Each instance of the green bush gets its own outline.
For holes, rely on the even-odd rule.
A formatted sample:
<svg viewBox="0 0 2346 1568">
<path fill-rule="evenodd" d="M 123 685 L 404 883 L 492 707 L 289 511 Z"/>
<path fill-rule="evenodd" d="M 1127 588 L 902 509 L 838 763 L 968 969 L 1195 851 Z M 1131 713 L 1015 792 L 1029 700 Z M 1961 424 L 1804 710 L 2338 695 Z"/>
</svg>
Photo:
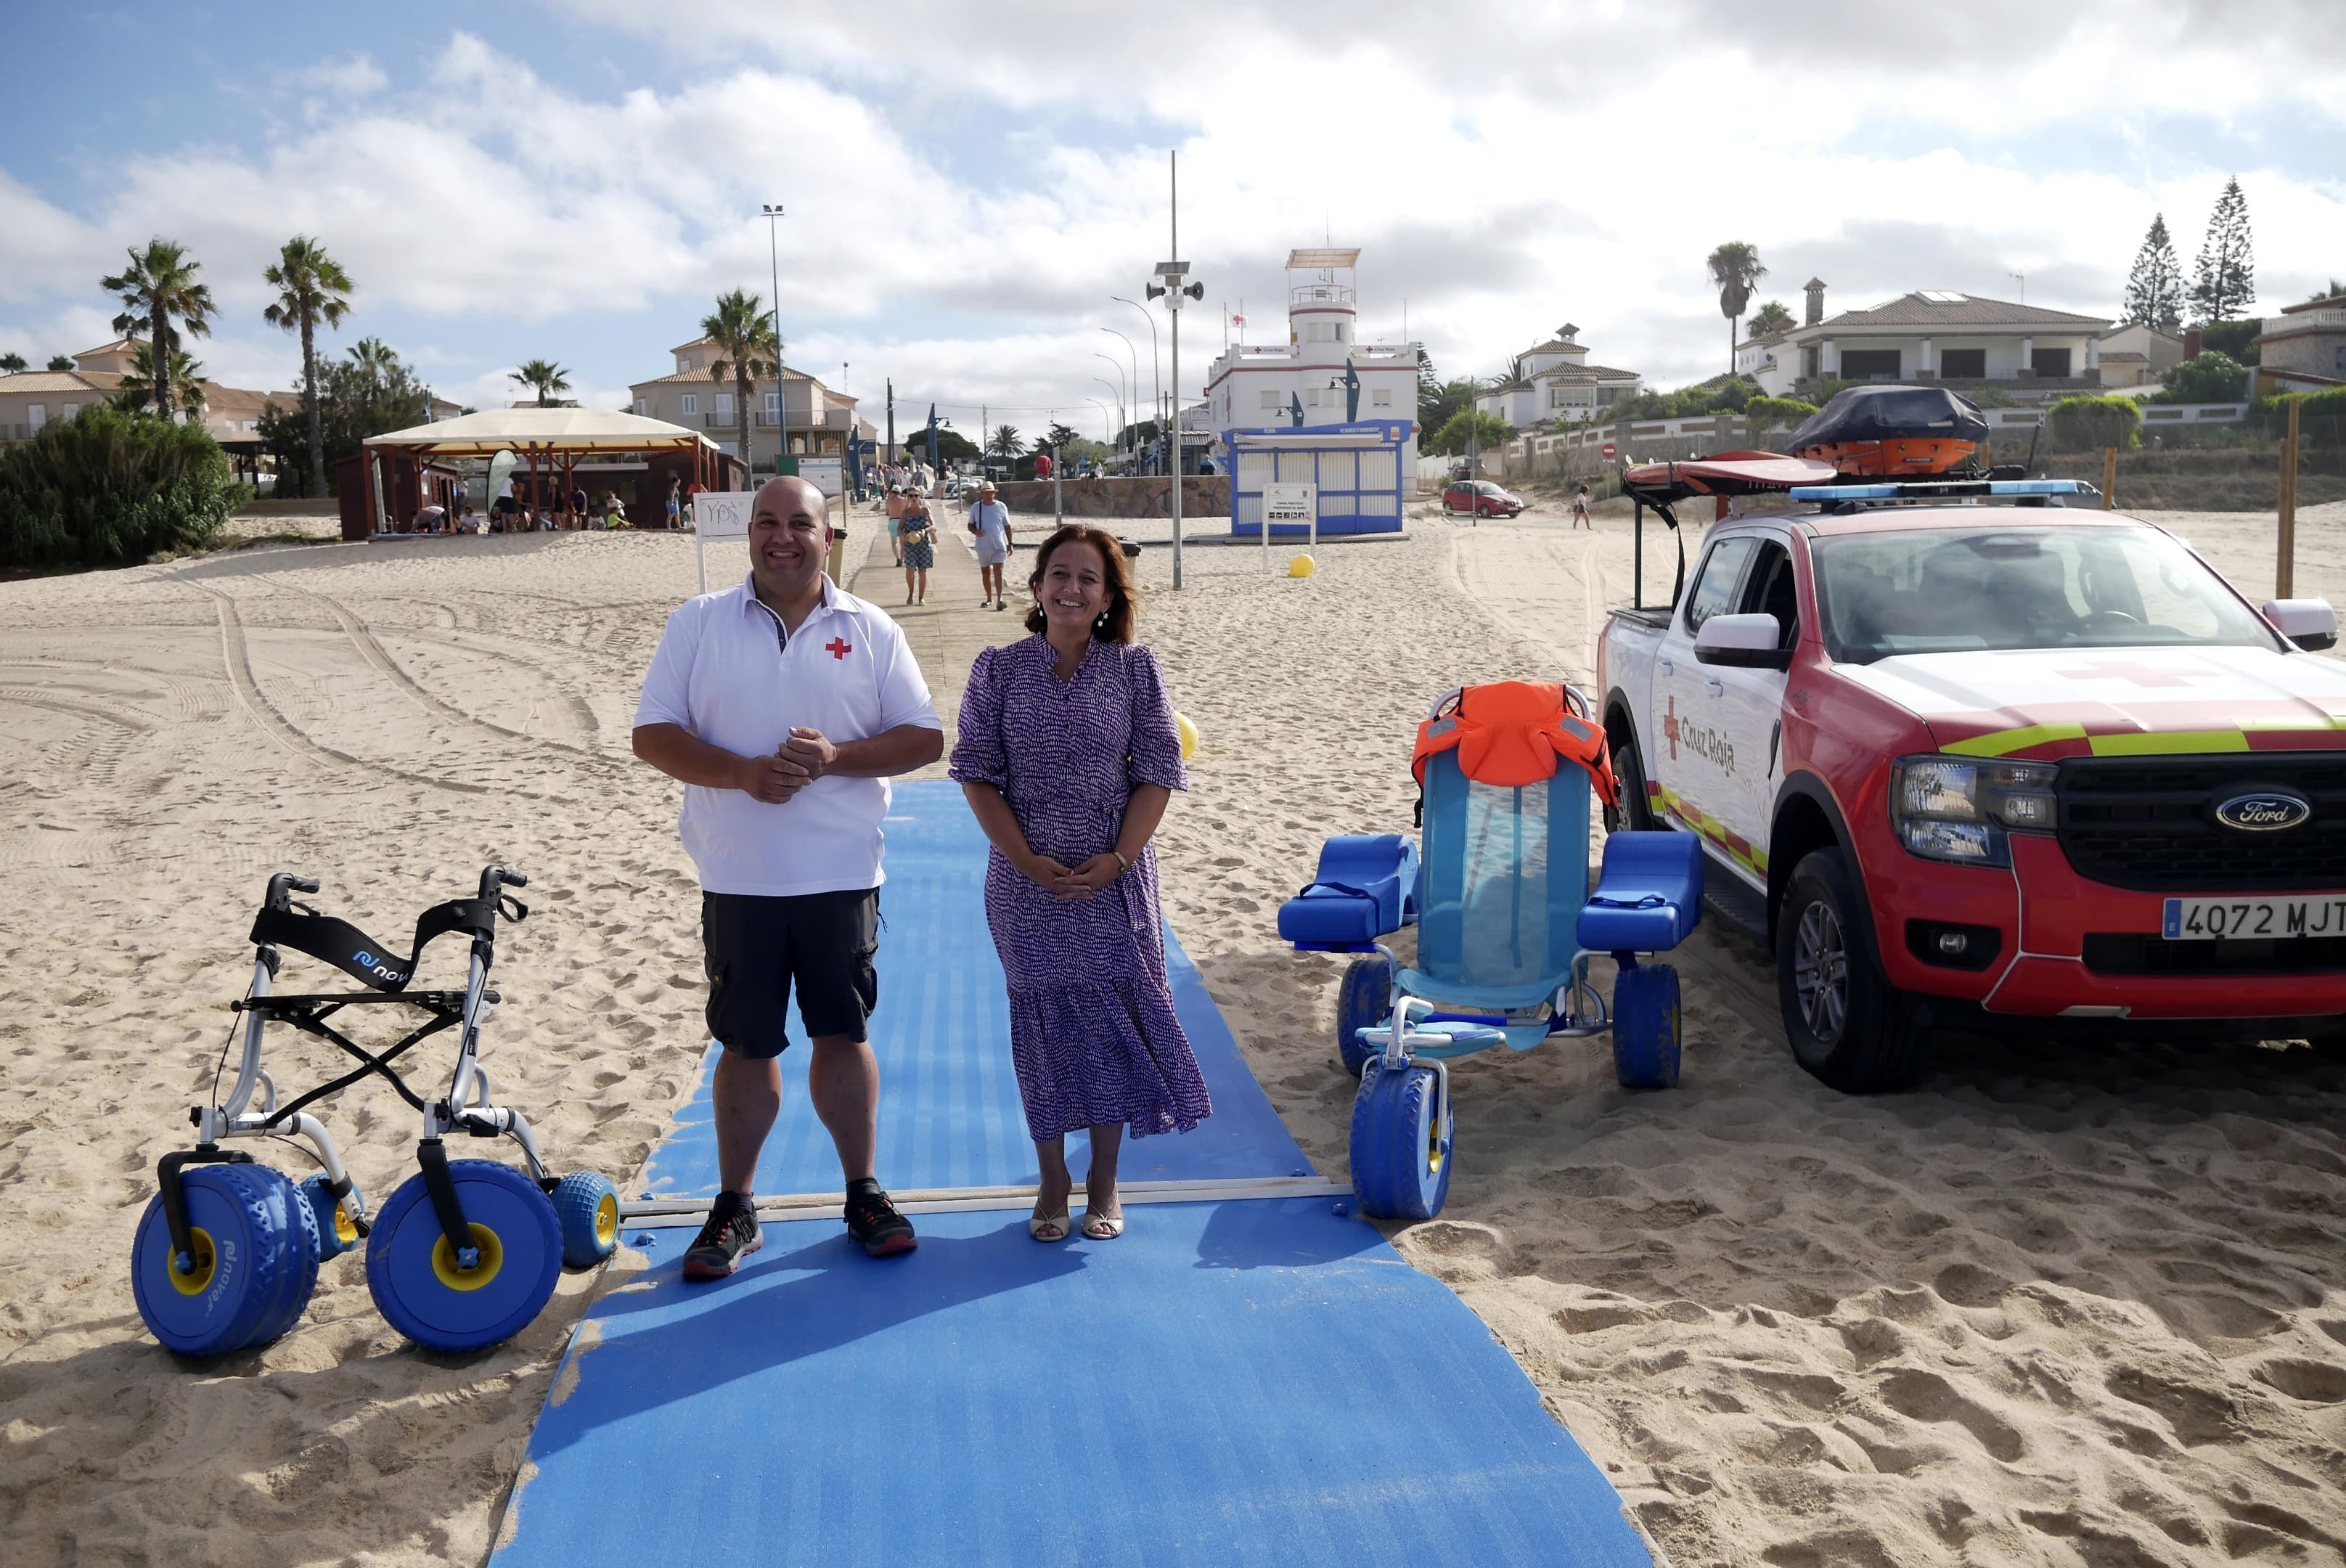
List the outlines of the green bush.
<svg viewBox="0 0 2346 1568">
<path fill-rule="evenodd" d="M 1778 427 L 1792 429 L 1818 412 L 1818 405 L 1801 400 L 1760 396 L 1749 399 L 1742 411 L 1754 433 Z"/>
<path fill-rule="evenodd" d="M 0 565 L 117 565 L 144 561 L 158 552 L 198 548 L 210 542 L 233 511 L 241 494 L 226 456 L 202 426 L 170 424 L 152 416 L 95 404 L 73 418 L 47 423 L 32 440 L 0 451 Z"/>
<path fill-rule="evenodd" d="M 2140 445 L 2142 413 L 2134 400 L 2116 396 L 2073 395 L 2053 402 L 2047 413 L 2048 431 L 2057 446 L 2070 450 L 2116 447 L 2123 451 L 2137 449 Z"/>
<path fill-rule="evenodd" d="M 2160 403 L 2217 403 L 2237 402 L 2247 396 L 2250 373 L 2243 364 L 2222 351 L 2210 350 L 2173 368 L 2166 376 L 2165 389 L 2151 401 Z"/>
</svg>

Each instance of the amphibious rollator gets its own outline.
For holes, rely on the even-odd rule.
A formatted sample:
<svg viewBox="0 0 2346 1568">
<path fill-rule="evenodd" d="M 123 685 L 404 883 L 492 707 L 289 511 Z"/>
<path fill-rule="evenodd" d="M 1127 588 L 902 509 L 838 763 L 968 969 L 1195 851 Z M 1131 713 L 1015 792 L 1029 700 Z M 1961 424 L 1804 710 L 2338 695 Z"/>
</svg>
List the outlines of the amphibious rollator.
<svg viewBox="0 0 2346 1568">
<path fill-rule="evenodd" d="M 617 1244 L 619 1207 L 612 1183 L 592 1172 L 551 1176 L 525 1115 L 499 1103 L 479 1059 L 480 1033 L 500 995 L 488 986 L 499 920 L 523 921 L 528 910 L 506 891 L 528 885 L 522 873 L 494 864 L 483 870 L 476 896 L 439 903 L 418 919 L 409 957 L 291 896 L 318 892 L 319 881 L 284 871 L 272 876 L 250 933 L 255 962 L 247 993 L 231 1004 L 243 1044 L 230 1090 L 189 1111 L 197 1142 L 159 1159 L 157 1194 L 140 1219 L 134 1244 L 134 1293 L 145 1324 L 168 1349 L 209 1356 L 265 1345 L 288 1330 L 307 1308 L 321 1265 L 365 1240 L 369 1289 L 387 1320 L 420 1345 L 444 1352 L 477 1349 L 506 1339 L 534 1319 L 550 1296 L 562 1266 L 593 1267 Z M 372 1217 L 333 1139 L 311 1107 L 371 1076 L 382 1078 L 423 1119 L 417 1168 Z M 283 1024 L 330 1042 L 360 1064 L 339 1077 L 285 1101 L 261 1057 L 270 1024 Z M 453 932 L 471 938 L 466 984 L 460 990 L 408 990 L 428 943 Z M 394 1065 L 423 1041 L 456 1030 L 454 1062 L 444 1093 L 427 1101 Z M 386 1049 L 373 1053 L 342 1031 L 342 1015 L 352 1009 L 384 1006 L 420 1011 L 424 1017 Z M 332 965 L 369 989 L 362 992 L 276 992 L 287 949 Z M 322 1169 L 297 1184 L 230 1143 L 268 1137 L 307 1142 Z M 478 1139 L 512 1138 L 527 1170 L 488 1159 L 450 1159 L 444 1139 L 458 1133 Z"/>
</svg>

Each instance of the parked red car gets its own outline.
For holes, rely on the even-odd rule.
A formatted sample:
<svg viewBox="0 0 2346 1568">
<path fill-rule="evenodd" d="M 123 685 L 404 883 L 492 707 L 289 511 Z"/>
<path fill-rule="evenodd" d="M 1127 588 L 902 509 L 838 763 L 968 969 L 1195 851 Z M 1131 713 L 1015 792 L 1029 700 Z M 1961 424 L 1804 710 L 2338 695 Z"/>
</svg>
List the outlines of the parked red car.
<svg viewBox="0 0 2346 1568">
<path fill-rule="evenodd" d="M 1512 517 L 1520 514 L 1526 505 L 1525 502 L 1491 481 L 1453 481 L 1443 493 L 1443 507 L 1447 515 L 1467 511 L 1477 516 Z"/>
</svg>

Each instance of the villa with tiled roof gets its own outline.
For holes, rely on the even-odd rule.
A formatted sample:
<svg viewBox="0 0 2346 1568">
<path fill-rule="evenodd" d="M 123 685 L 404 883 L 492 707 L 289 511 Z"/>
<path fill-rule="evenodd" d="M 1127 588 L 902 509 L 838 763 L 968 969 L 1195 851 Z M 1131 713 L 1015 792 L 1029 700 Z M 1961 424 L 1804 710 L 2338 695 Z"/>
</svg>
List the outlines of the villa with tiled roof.
<svg viewBox="0 0 2346 1568">
<path fill-rule="evenodd" d="M 872 435 L 871 426 L 857 416 L 857 399 L 785 362 L 780 381 L 770 375 L 753 381 L 750 428 L 752 467 L 770 473 L 785 436 L 792 455 L 842 455 L 849 434 Z M 719 380 L 709 372 L 720 355 L 715 340 L 703 336 L 672 348 L 673 371 L 630 384 L 634 413 L 700 431 L 729 451 L 739 424 L 735 404 L 737 383 L 730 372 Z"/>
<path fill-rule="evenodd" d="M 72 355 L 74 368 L 66 371 L 30 371 L 0 377 L 0 442 L 27 440 L 48 423 L 75 417 L 85 408 L 111 400 L 133 369 L 142 342 L 125 337 Z M 289 409 L 299 404 L 295 392 L 268 392 L 230 387 L 199 377 L 204 398 L 200 420 L 222 446 L 248 454 L 258 454 L 258 423 L 266 405 L 272 401 Z"/>
<path fill-rule="evenodd" d="M 1939 382 L 1959 389 L 1994 385 L 2020 400 L 2095 391 L 2104 384 L 2099 362 L 2103 339 L 2115 325 L 2110 320 L 1941 290 L 1914 290 L 1872 307 L 1824 315 L 1825 283 L 1813 279 L 1808 286 L 1807 321 L 1799 328 L 1751 339 L 1738 346 L 1737 368 L 1773 396 L 1810 396 L 1828 382 Z"/>
<path fill-rule="evenodd" d="M 1514 356 L 1505 373 L 1477 395 L 1476 408 L 1517 430 L 1542 423 L 1584 423 L 1599 417 L 1616 401 L 1635 393 L 1642 379 L 1637 372 L 1587 362 L 1588 347 L 1577 341 L 1578 326 L 1567 322 L 1550 339 Z"/>
</svg>

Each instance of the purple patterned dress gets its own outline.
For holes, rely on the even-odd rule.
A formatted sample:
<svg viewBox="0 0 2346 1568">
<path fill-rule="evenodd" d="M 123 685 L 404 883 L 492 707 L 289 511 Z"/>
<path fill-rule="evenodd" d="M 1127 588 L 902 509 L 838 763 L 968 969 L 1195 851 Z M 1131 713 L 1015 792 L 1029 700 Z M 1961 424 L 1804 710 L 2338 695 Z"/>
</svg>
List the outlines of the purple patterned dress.
<svg viewBox="0 0 2346 1568">
<path fill-rule="evenodd" d="M 1124 875 L 1088 900 L 1063 902 L 1017 871 L 998 850 L 991 851 L 984 891 L 987 920 L 1007 981 L 1013 1053 L 1031 1136 L 1041 1142 L 1094 1125 L 1125 1122 L 1132 1137 L 1195 1127 L 1212 1109 L 1195 1056 L 1175 1013 L 1165 965 L 1154 846 L 1145 849 Z M 964 694 L 949 774 L 957 781 L 989 783 L 1003 791 L 1032 849 L 1071 868 L 1114 847 L 1133 788 L 1148 783 L 1183 790 L 1187 780 L 1162 673 L 1148 647 L 1092 641 L 1071 680 L 1056 677 L 1056 652 L 1038 636 L 979 654 Z"/>
</svg>

